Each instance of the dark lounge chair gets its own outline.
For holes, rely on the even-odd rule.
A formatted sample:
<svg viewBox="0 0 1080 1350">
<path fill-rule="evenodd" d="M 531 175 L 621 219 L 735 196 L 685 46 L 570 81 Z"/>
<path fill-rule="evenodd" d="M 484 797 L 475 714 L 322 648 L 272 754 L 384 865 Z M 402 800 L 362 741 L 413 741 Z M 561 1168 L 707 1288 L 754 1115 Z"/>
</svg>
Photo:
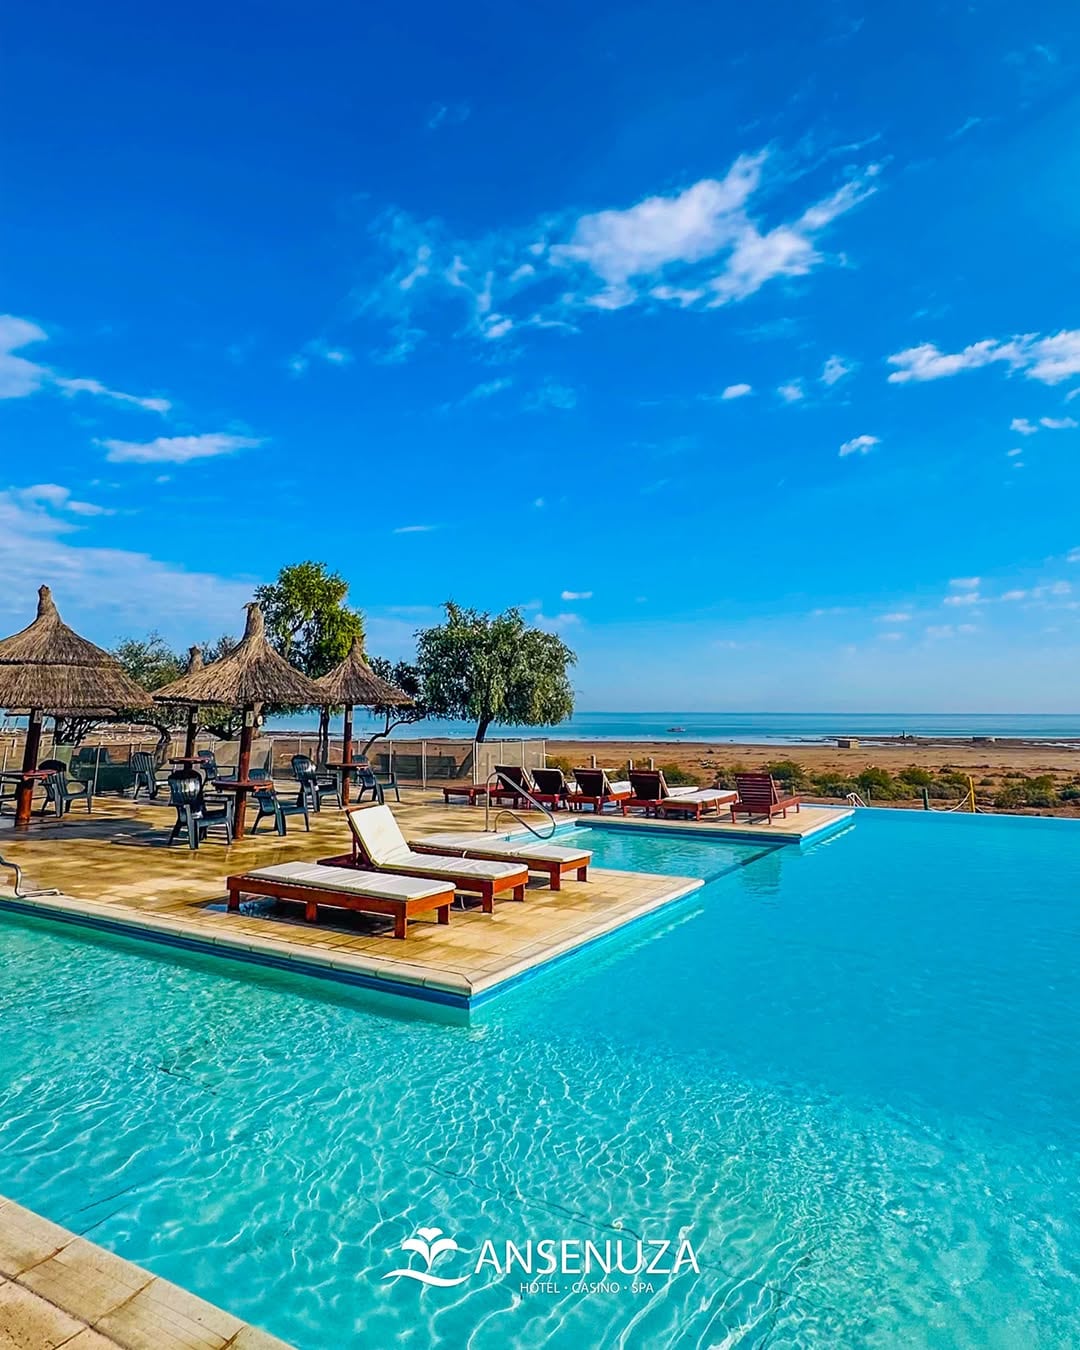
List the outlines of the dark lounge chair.
<svg viewBox="0 0 1080 1350">
<path fill-rule="evenodd" d="M 731 803 L 736 798 L 736 793 L 719 789 L 700 789 L 695 786 L 679 786 L 672 788 L 667 784 L 662 770 L 630 770 L 630 779 L 633 795 L 621 803 L 624 816 L 630 808 L 644 809 L 646 815 L 653 814 L 657 815 L 680 814 L 700 819 L 703 811 L 712 810 L 719 816 L 721 806 Z"/>
<path fill-rule="evenodd" d="M 151 800 L 156 799 L 159 790 L 165 780 L 159 780 L 157 774 L 157 765 L 153 754 L 148 752 L 134 752 L 131 757 L 130 765 L 133 776 L 133 800 L 138 801 L 140 791 L 145 790 Z"/>
<path fill-rule="evenodd" d="M 535 797 L 535 785 L 529 771 L 521 766 L 496 765 L 494 771 L 500 778 L 489 787 L 489 800 L 493 803 L 509 801 L 511 807 L 524 807 L 530 805 L 529 797 Z"/>
<path fill-rule="evenodd" d="M 552 809 L 566 808 L 569 798 L 576 790 L 576 784 L 567 780 L 562 770 L 557 768 L 538 768 L 531 771 L 535 787 L 533 795 L 538 802 Z"/>
<path fill-rule="evenodd" d="M 793 807 L 798 813 L 801 800 L 799 796 L 783 793 L 771 776 L 765 773 L 736 774 L 736 784 L 739 799 L 731 805 L 731 819 L 734 824 L 737 814 L 746 815 L 751 821 L 754 816 L 764 816 L 770 825 L 772 817 L 779 814 L 786 818 L 788 808 Z"/>
<path fill-rule="evenodd" d="M 609 780 L 606 770 L 578 768 L 573 771 L 578 790 L 569 800 L 573 808 L 580 809 L 587 805 L 592 805 L 594 812 L 600 813 L 607 804 L 619 806 L 633 796 L 630 782 L 621 780 L 613 783 Z"/>
</svg>

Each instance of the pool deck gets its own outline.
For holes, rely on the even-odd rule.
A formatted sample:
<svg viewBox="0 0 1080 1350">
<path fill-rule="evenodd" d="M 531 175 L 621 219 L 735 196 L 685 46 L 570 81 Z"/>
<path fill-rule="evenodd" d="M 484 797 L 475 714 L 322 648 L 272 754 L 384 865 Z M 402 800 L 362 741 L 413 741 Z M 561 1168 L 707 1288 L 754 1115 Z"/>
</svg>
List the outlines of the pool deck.
<svg viewBox="0 0 1080 1350">
<path fill-rule="evenodd" d="M 485 916 L 476 905 L 453 910 L 449 926 L 425 917 L 410 923 L 407 939 L 394 940 L 388 919 L 323 906 L 317 926 L 303 922 L 301 905 L 277 901 L 273 917 L 224 912 L 226 876 L 279 862 L 316 859 L 349 850 L 349 830 L 336 807 L 313 816 L 310 834 L 291 816 L 286 838 L 267 830 L 226 848 L 212 840 L 197 851 L 165 842 L 175 816 L 171 806 L 104 796 L 96 799 L 93 816 L 74 810 L 62 822 L 49 817 L 26 832 L 0 830 L 0 854 L 24 868 L 24 887 L 57 888 L 61 896 L 14 899 L 10 890 L 0 891 L 0 907 L 156 940 L 466 1010 L 545 966 L 652 914 L 702 886 L 702 879 L 591 869 L 587 883 L 567 879 L 558 893 L 534 875 L 523 903 L 497 901 L 494 914 Z M 647 821 L 649 829 L 797 844 L 836 826 L 843 813 L 806 807 L 801 813 L 753 830 L 720 822 Z M 401 804 L 391 803 L 405 836 L 483 828 L 484 809 L 446 805 L 430 791 L 405 790 Z M 603 828 L 634 829 L 647 824 L 639 818 L 604 815 Z M 560 817 L 564 823 L 589 825 L 594 818 L 586 814 Z"/>
<path fill-rule="evenodd" d="M 11 1201 L 0 1196 L 0 1350 L 111 1350 L 114 1346 L 126 1350 L 291 1350 L 286 1343 Z"/>
</svg>

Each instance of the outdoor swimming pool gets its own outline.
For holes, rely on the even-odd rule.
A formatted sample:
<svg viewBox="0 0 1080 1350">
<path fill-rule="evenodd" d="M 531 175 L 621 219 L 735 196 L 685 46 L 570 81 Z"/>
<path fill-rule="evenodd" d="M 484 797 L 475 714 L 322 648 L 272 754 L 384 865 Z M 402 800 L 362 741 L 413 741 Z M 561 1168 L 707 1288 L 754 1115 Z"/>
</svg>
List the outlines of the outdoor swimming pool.
<svg viewBox="0 0 1080 1350">
<path fill-rule="evenodd" d="M 632 1347 L 751 1345 L 1062 1347 L 1080 1342 L 1080 1094 L 1076 1030 L 1080 1023 L 1080 826 L 1067 822 L 869 811 L 850 829 L 806 850 L 596 831 L 599 862 L 717 878 L 655 919 L 483 1006 L 466 1026 L 372 1012 L 354 991 L 113 939 L 87 939 L 40 921 L 1 920 L 0 1191 L 305 1348 L 345 1345 Z M 449 1288 L 383 1277 L 411 1259 L 398 1245 L 422 1226 L 438 1227 L 461 1245 L 432 1268 L 456 1279 L 471 1270 L 483 1241 L 690 1237 L 701 1269 L 652 1279 L 652 1292 L 575 1293 L 575 1277 L 558 1277 L 559 1292 L 520 1292 L 523 1276 L 482 1271 Z"/>
</svg>

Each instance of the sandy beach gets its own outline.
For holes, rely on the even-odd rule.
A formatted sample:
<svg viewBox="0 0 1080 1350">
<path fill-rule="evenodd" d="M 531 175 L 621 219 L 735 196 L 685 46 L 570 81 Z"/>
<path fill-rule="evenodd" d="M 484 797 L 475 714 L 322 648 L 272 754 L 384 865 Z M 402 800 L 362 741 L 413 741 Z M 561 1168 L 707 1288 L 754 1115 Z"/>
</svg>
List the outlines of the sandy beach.
<svg viewBox="0 0 1080 1350">
<path fill-rule="evenodd" d="M 780 762 L 795 761 L 811 779 L 820 774 L 833 774 L 854 780 L 867 769 L 884 769 L 894 780 L 907 768 L 923 769 L 937 779 L 944 775 L 970 775 L 976 786 L 977 802 L 985 809 L 995 809 L 994 800 L 1005 790 L 1049 775 L 1056 796 L 1080 778 L 1080 743 L 1048 743 L 1002 740 L 987 743 L 953 740 L 928 741 L 896 738 L 839 748 L 836 744 L 777 745 L 688 742 L 608 742 L 573 740 L 548 742 L 549 757 L 570 761 L 571 766 L 589 763 L 592 754 L 600 766 L 619 770 L 631 759 L 642 765 L 652 758 L 657 766 L 675 765 L 705 785 L 736 768 L 757 769 Z M 1080 814 L 1080 802 L 1069 800 L 1036 807 L 1017 801 L 999 809 L 1035 814 L 1074 816 Z M 890 802 L 895 805 L 922 805 L 921 788 L 915 788 Z M 805 796 L 836 800 L 838 795 L 805 790 Z M 961 794 L 960 786 L 949 784 L 953 800 Z M 934 806 L 949 806 L 949 798 L 934 799 Z"/>
</svg>

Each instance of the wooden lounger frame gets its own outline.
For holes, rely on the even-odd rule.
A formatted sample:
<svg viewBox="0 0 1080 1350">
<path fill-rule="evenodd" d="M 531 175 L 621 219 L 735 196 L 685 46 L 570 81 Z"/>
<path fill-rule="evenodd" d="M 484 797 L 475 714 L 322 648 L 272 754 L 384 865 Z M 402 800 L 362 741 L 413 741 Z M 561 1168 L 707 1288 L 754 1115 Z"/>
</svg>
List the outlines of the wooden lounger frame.
<svg viewBox="0 0 1080 1350">
<path fill-rule="evenodd" d="M 524 901 L 528 878 L 528 870 L 524 867 L 499 882 L 469 874 L 458 874 L 442 870 L 436 871 L 410 866 L 409 872 L 399 872 L 389 869 L 372 866 L 362 855 L 354 838 L 352 853 L 320 859 L 319 864 L 330 866 L 349 867 L 383 876 L 402 876 L 419 877 L 436 881 L 443 881 L 457 891 L 481 896 L 483 913 L 493 914 L 494 899 L 511 890 L 514 901 Z"/>
<path fill-rule="evenodd" d="M 323 905 L 391 916 L 394 920 L 394 938 L 406 939 L 408 919 L 419 913 L 437 912 L 437 923 L 444 925 L 449 923 L 449 911 L 454 899 L 454 892 L 448 882 L 446 892 L 434 896 L 411 898 L 364 896 L 351 891 L 338 891 L 304 884 L 295 880 L 262 877 L 248 873 L 227 877 L 228 911 L 237 911 L 243 894 L 299 901 L 305 904 L 305 920 L 315 924 L 318 919 L 318 905 Z"/>
<path fill-rule="evenodd" d="M 520 861 L 531 872 L 539 872 L 547 875 L 549 888 L 553 891 L 560 891 L 563 877 L 575 872 L 577 881 L 587 882 L 588 863 L 580 864 L 570 860 L 531 858 L 521 859 L 505 853 L 484 850 L 473 846 L 463 847 L 439 845 L 428 845 L 421 842 L 410 842 L 410 848 L 417 852 L 446 857 L 459 856 L 465 858 L 503 862 L 509 865 Z"/>
</svg>

